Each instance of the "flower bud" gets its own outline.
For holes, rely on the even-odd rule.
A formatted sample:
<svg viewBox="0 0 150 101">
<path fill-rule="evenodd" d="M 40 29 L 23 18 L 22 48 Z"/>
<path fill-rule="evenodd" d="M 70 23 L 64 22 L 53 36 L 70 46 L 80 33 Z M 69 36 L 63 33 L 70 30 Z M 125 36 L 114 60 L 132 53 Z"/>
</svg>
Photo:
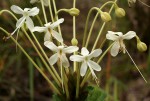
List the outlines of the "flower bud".
<svg viewBox="0 0 150 101">
<path fill-rule="evenodd" d="M 146 51 L 147 49 L 147 45 L 143 42 L 139 41 L 137 44 L 137 49 L 142 52 Z"/>
<path fill-rule="evenodd" d="M 78 40 L 75 38 L 74 37 L 71 41 L 71 42 L 73 46 L 77 46 L 78 44 Z"/>
<path fill-rule="evenodd" d="M 119 8 L 119 7 L 115 9 L 115 13 L 117 17 L 124 17 L 125 15 L 125 10 L 123 8 Z"/>
<path fill-rule="evenodd" d="M 71 8 L 70 10 L 69 8 L 69 14 L 72 16 L 78 16 L 80 12 L 79 9 L 75 8 Z"/>
<path fill-rule="evenodd" d="M 105 12 L 101 12 L 101 19 L 105 22 L 107 22 L 111 20 L 111 17 L 109 13 Z"/>
</svg>

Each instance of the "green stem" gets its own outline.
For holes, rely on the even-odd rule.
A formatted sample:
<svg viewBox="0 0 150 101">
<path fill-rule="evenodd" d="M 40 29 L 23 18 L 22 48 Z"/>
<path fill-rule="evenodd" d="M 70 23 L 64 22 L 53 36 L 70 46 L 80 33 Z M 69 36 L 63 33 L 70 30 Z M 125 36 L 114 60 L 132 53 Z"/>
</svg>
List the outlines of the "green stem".
<svg viewBox="0 0 150 101">
<path fill-rule="evenodd" d="M 95 49 L 99 39 L 103 31 L 106 24 L 105 21 L 102 25 L 102 26 L 99 32 L 95 42 L 93 47 L 92 50 L 94 50 Z M 111 7 L 109 11 L 109 15 L 111 13 L 113 9 L 116 4 L 114 4 L 118 1 L 116 0 L 112 3 L 114 3 Z"/>
<path fill-rule="evenodd" d="M 60 82 L 61 82 L 61 79 L 54 67 L 54 66 L 50 65 L 51 68 L 52 68 L 52 70 L 50 68 L 46 66 L 49 72 L 53 75 L 53 78 L 55 78 L 57 80 L 57 82 L 59 84 L 60 87 Z M 49 62 L 49 60 L 45 52 L 38 41 L 37 38 L 35 37 L 34 33 L 31 32 L 32 35 L 35 41 L 35 40 L 39 48 L 40 48 L 41 51 L 42 51 L 42 53 L 44 56 L 46 58 L 47 62 Z M 53 72 L 55 73 L 53 74 Z M 53 72 L 52 71 L 53 70 Z M 56 74 L 54 75 L 54 74 Z M 56 75 L 56 77 L 55 76 Z M 56 78 L 57 77 L 57 79 Z M 57 80 L 58 79 L 58 80 Z M 58 81 L 59 80 L 59 81 Z"/>
<path fill-rule="evenodd" d="M 56 20 L 58 20 L 58 18 L 56 6 L 55 0 L 52 0 L 54 9 L 54 12 L 56 16 Z M 58 31 L 60 35 L 62 35 L 60 25 L 58 25 Z"/>
<path fill-rule="evenodd" d="M 51 1 L 49 0 L 48 1 L 49 5 L 49 9 L 52 22 L 54 22 L 54 19 L 52 11 Z"/>
<path fill-rule="evenodd" d="M 31 43 L 33 45 L 34 49 L 35 49 L 39 56 L 39 55 L 42 61 L 54 79 L 57 82 L 58 85 L 60 85 L 61 80 L 58 74 L 52 65 L 52 68 L 56 75 L 56 77 L 55 77 L 55 75 L 53 74 L 52 70 L 49 67 L 42 56 L 32 40 L 26 31 L 25 31 L 25 29 L 22 29 L 29 40 Z M 6 12 L 13 16 L 15 20 L 18 20 L 17 17 L 13 13 L 8 10 L 3 10 L 0 12 L 1 15 L 2 13 Z M 44 50 L 41 47 L 38 41 L 36 40 L 37 43 L 38 43 L 39 46 L 40 46 L 40 49 L 42 50 L 43 53 L 45 53 Z M 48 58 L 46 54 L 44 54 L 45 57 L 47 57 L 46 59 L 47 59 L 48 62 Z M 36 39 L 33 33 L 32 33 L 33 37 Z M 56 77 L 59 79 L 57 80 Z M 59 80 L 59 81 L 58 80 Z M 60 81 L 60 82 L 59 81 Z"/>
<path fill-rule="evenodd" d="M 37 15 L 36 17 L 38 20 L 41 26 L 43 26 L 43 24 L 39 16 Z"/>
<path fill-rule="evenodd" d="M 68 101 L 70 99 L 68 87 L 68 83 L 67 76 L 66 75 L 63 67 L 61 67 L 62 69 L 62 78 L 64 82 L 62 83 L 64 83 L 65 91 L 67 99 Z"/>
<path fill-rule="evenodd" d="M 95 16 L 91 26 L 90 29 L 86 43 L 85 47 L 88 47 L 88 44 L 92 33 L 97 17 L 98 19 L 99 12 L 97 12 L 96 16 Z M 102 9 L 107 5 L 113 3 L 114 5 L 114 2 L 113 1 L 109 1 L 107 2 L 100 7 L 100 11 Z M 83 34 L 85 34 L 85 37 L 87 32 L 87 31 Z M 87 27 L 87 25 L 85 26 Z M 87 30 L 87 28 L 85 29 Z M 88 23 L 87 22 L 87 24 L 88 24 Z"/>
<path fill-rule="evenodd" d="M 46 14 L 44 6 L 43 0 L 39 0 L 41 1 L 41 4 L 42 8 L 45 21 L 45 23 L 48 23 Z"/>
<path fill-rule="evenodd" d="M 7 31 L 0 27 L 0 31 L 1 30 L 9 36 L 10 36 L 10 37 L 14 42 L 14 43 L 18 45 L 18 46 L 21 50 L 31 62 L 33 64 L 43 77 L 44 77 L 51 87 L 53 91 L 60 95 L 62 94 L 59 92 L 59 91 L 53 84 L 49 79 L 43 72 L 40 68 L 39 66 L 38 68 L 38 66 L 28 54 L 16 40 L 11 36 L 10 35 Z"/>
</svg>

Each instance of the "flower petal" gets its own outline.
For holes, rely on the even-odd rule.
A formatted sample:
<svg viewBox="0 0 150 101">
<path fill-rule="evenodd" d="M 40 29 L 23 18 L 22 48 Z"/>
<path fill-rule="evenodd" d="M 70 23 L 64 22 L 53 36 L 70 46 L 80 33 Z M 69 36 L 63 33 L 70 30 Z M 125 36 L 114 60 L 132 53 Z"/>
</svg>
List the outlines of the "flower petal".
<svg viewBox="0 0 150 101">
<path fill-rule="evenodd" d="M 66 48 L 65 47 L 63 51 L 66 53 L 72 53 L 78 50 L 79 48 L 76 46 L 70 46 Z"/>
<path fill-rule="evenodd" d="M 51 41 L 52 39 L 50 38 L 52 38 L 50 33 L 48 32 L 50 31 L 47 31 L 44 37 L 44 42 L 47 41 Z"/>
<path fill-rule="evenodd" d="M 26 18 L 24 17 L 22 17 L 17 21 L 16 26 L 18 28 L 20 28 L 23 24 Z"/>
<path fill-rule="evenodd" d="M 32 8 L 28 13 L 29 13 L 29 16 L 34 16 L 38 14 L 39 13 L 39 9 L 36 7 Z"/>
<path fill-rule="evenodd" d="M 89 67 L 93 68 L 94 70 L 99 71 L 101 70 L 101 67 L 95 62 L 90 60 L 86 63 L 88 63 Z"/>
<path fill-rule="evenodd" d="M 70 60 L 73 61 L 82 62 L 84 59 L 84 57 L 79 55 L 72 55 L 71 57 L 70 55 Z"/>
<path fill-rule="evenodd" d="M 44 32 L 48 29 L 45 27 L 41 27 L 37 26 L 33 28 L 32 32 L 36 32 L 34 31 L 40 32 Z"/>
<path fill-rule="evenodd" d="M 83 47 L 81 50 L 81 54 L 84 56 L 89 55 L 89 50 L 88 52 L 87 48 Z"/>
<path fill-rule="evenodd" d="M 124 35 L 123 34 L 123 39 L 127 39 L 127 40 L 131 39 L 136 36 L 136 33 L 133 31 L 129 31 L 129 32 Z"/>
<path fill-rule="evenodd" d="M 106 39 L 115 41 L 118 37 L 118 36 L 113 33 L 115 32 L 108 31 L 108 33 L 106 35 Z"/>
<path fill-rule="evenodd" d="M 89 59 L 91 59 L 93 57 L 98 57 L 102 52 L 102 50 L 101 49 L 97 49 L 93 51 L 89 54 Z"/>
<path fill-rule="evenodd" d="M 43 43 L 45 44 L 44 45 L 51 50 L 56 52 L 58 49 L 56 45 L 52 42 L 48 41 L 47 41 Z"/>
<path fill-rule="evenodd" d="M 59 25 L 60 24 L 64 22 L 64 18 L 62 18 L 58 20 L 49 26 L 52 28 L 53 29 Z"/>
<path fill-rule="evenodd" d="M 14 5 L 12 5 L 11 8 L 12 11 L 17 14 L 23 14 L 24 11 L 18 6 Z"/>
<path fill-rule="evenodd" d="M 85 62 L 83 62 L 81 66 L 80 73 L 81 76 L 84 76 L 87 70 L 87 63 Z"/>
<path fill-rule="evenodd" d="M 58 41 L 62 43 L 63 41 L 63 39 L 61 35 L 57 32 L 53 30 L 52 29 L 52 33 L 51 33 L 54 38 Z"/>
<path fill-rule="evenodd" d="M 68 60 L 65 54 L 62 54 L 62 60 L 61 58 L 62 64 L 65 68 L 68 68 L 70 65 Z"/>
<path fill-rule="evenodd" d="M 120 48 L 120 45 L 118 41 L 114 42 L 114 45 L 112 46 L 111 51 L 110 50 L 111 55 L 115 57 L 118 53 Z"/>
<path fill-rule="evenodd" d="M 58 54 L 56 53 L 49 58 L 49 62 L 52 66 L 53 65 L 57 62 L 58 58 Z"/>
<path fill-rule="evenodd" d="M 34 28 L 34 24 L 31 18 L 29 17 L 27 17 L 26 20 L 26 24 L 27 26 L 30 30 L 31 32 Z"/>
<path fill-rule="evenodd" d="M 91 67 L 89 67 L 93 77 L 96 78 L 97 78 L 96 75 Z"/>
</svg>

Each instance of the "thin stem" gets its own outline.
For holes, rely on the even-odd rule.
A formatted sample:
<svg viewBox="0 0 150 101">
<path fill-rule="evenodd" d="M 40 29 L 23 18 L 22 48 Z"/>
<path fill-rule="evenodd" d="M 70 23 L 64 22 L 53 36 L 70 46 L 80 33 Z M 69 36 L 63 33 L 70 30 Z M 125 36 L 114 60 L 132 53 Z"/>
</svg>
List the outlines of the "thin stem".
<svg viewBox="0 0 150 101">
<path fill-rule="evenodd" d="M 125 49 L 126 51 L 131 60 L 138 71 L 146 83 L 147 83 L 147 81 L 143 75 L 134 61 L 129 53 L 125 47 Z"/>
<path fill-rule="evenodd" d="M 49 5 L 49 9 L 52 22 L 54 22 L 54 17 L 52 11 L 51 0 L 48 0 Z"/>
<path fill-rule="evenodd" d="M 39 16 L 37 15 L 36 17 L 38 20 L 41 26 L 43 26 L 43 24 Z"/>
<path fill-rule="evenodd" d="M 85 47 L 87 47 L 92 33 L 97 17 L 98 19 L 99 12 L 97 12 L 96 16 L 95 16 L 91 26 L 90 29 L 89 33 L 87 38 Z M 107 5 L 113 3 L 114 5 L 114 2 L 113 1 L 109 1 L 107 2 L 100 7 L 100 11 L 102 9 Z M 87 29 L 86 28 L 86 30 L 87 30 Z M 86 33 L 85 34 L 86 36 Z"/>
<path fill-rule="evenodd" d="M 144 1 L 138 0 L 140 2 L 144 5 L 148 7 L 150 7 L 150 6 L 143 2 Z"/>
<path fill-rule="evenodd" d="M 106 24 L 105 21 L 102 25 L 102 26 L 99 32 L 95 42 L 93 47 L 92 50 L 94 50 L 95 49 L 99 39 L 103 31 Z M 116 2 L 118 1 L 116 0 L 115 0 L 113 5 L 111 7 L 109 11 L 109 15 L 111 13 L 114 7 Z"/>
<path fill-rule="evenodd" d="M 61 80 L 58 74 L 52 65 L 52 68 L 54 72 L 56 74 L 56 77 L 55 76 L 47 64 L 37 48 L 36 47 L 34 43 L 26 31 L 25 31 L 25 29 L 22 29 L 29 40 L 40 57 L 41 59 L 54 79 L 57 82 L 58 85 L 60 85 L 59 81 L 61 82 Z M 6 12 L 9 13 L 10 15 L 12 15 L 15 20 L 18 20 L 17 17 L 11 12 L 9 10 L 3 10 L 0 12 L 1 15 L 3 12 Z M 33 33 L 32 33 L 33 37 L 36 39 L 36 41 L 40 47 L 41 50 L 42 50 L 43 53 L 45 53 L 44 56 L 47 57 L 46 59 L 47 59 L 48 62 L 48 58 L 46 54 L 40 45 Z M 58 80 L 56 79 L 57 76 Z M 58 81 L 58 80 L 60 80 Z"/>
<path fill-rule="evenodd" d="M 41 1 L 41 4 L 42 8 L 45 21 L 45 23 L 48 23 L 46 14 L 44 6 L 43 0 L 39 0 Z"/>
<path fill-rule="evenodd" d="M 54 9 L 54 12 L 56 16 L 56 19 L 54 20 L 58 20 L 58 18 L 56 6 L 55 0 L 52 0 Z M 62 35 L 60 25 L 58 25 L 58 31 L 60 35 Z"/>
<path fill-rule="evenodd" d="M 68 84 L 67 76 L 66 75 L 63 67 L 61 67 L 62 69 L 62 78 L 64 82 L 61 83 L 64 83 L 65 89 L 65 91 L 67 99 L 68 101 L 70 99 L 69 95 Z M 61 66 L 62 66 L 62 65 L 61 64 Z"/>
<path fill-rule="evenodd" d="M 21 50 L 31 62 L 41 74 L 46 80 L 49 84 L 54 92 L 58 93 L 60 96 L 61 94 L 59 91 L 53 84 L 49 79 L 43 72 L 40 68 L 39 66 L 38 68 L 38 66 L 28 54 L 16 40 L 11 36 L 10 37 L 14 42 L 14 43 L 18 45 L 18 46 Z M 0 27 L 0 31 L 1 30 L 7 34 L 9 36 L 10 35 L 7 31 Z"/>
<path fill-rule="evenodd" d="M 40 57 L 42 61 L 48 70 L 49 72 L 52 76 L 59 86 L 60 86 L 60 83 L 57 79 L 52 71 L 49 67 L 48 65 L 39 51 L 32 40 L 28 34 L 25 30 L 24 28 L 23 30 L 26 36 L 29 40 L 36 51 Z"/>
<path fill-rule="evenodd" d="M 97 7 L 92 7 L 94 8 L 91 8 L 88 14 L 86 21 L 84 32 L 83 41 L 82 46 L 86 45 L 85 44 L 86 36 L 88 25 L 90 16 L 93 10 L 95 10 L 99 11 Z"/>
<path fill-rule="evenodd" d="M 56 80 L 59 79 L 57 80 L 60 80 L 56 82 L 61 82 L 61 79 L 58 74 L 54 67 L 55 66 L 50 65 L 50 68 L 51 66 L 52 70 L 48 67 L 47 68 L 52 75 L 53 75 Z M 49 60 L 45 52 L 38 41 L 34 34 L 34 33 L 31 32 L 32 35 L 38 46 L 42 52 L 47 61 L 48 63 L 49 61 Z M 56 74 L 57 79 L 55 77 L 53 74 L 54 71 L 55 76 Z M 53 69 L 53 72 L 52 71 Z"/>
</svg>

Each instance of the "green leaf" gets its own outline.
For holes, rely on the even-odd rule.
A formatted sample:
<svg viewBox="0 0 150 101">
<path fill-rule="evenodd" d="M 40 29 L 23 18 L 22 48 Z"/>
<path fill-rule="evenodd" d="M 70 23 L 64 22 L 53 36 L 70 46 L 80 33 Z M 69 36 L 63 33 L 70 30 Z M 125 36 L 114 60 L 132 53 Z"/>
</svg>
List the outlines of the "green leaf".
<svg viewBox="0 0 150 101">
<path fill-rule="evenodd" d="M 93 90 L 92 87 L 88 87 L 89 93 L 87 99 L 84 101 L 104 101 L 106 97 L 106 93 L 104 93 L 101 89 L 97 87 L 93 87 Z"/>
</svg>

